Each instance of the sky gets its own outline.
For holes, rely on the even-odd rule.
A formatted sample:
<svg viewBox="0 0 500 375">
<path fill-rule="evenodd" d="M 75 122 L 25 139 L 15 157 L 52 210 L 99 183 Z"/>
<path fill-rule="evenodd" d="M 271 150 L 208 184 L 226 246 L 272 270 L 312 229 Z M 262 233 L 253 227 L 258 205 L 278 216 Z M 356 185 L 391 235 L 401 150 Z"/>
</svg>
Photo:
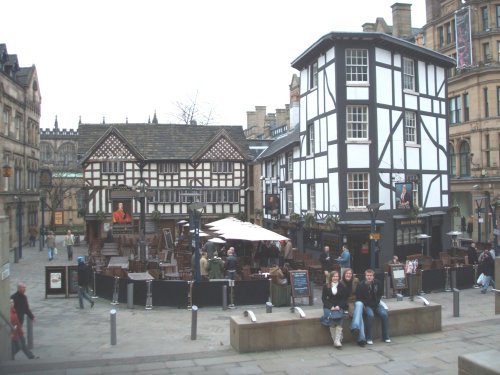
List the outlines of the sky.
<svg viewBox="0 0 500 375">
<path fill-rule="evenodd" d="M 289 103 L 289 87 L 293 73 L 300 73 L 291 67 L 291 62 L 322 36 L 333 31 L 362 32 L 362 24 L 374 21 L 381 16 L 392 26 L 392 6 L 398 0 L 255 0 L 251 1 L 225 0 L 45 0 L 3 1 L 0 28 L 0 43 L 6 43 L 8 54 L 17 54 L 21 68 L 36 65 L 42 99 L 41 128 L 52 128 L 57 115 L 59 128 L 77 129 L 80 116 L 83 123 L 111 123 L 146 123 L 156 112 L 159 123 L 178 123 L 178 103 L 189 104 L 196 99 L 200 124 L 206 115 L 212 113 L 212 125 L 247 125 L 247 111 L 254 111 L 256 106 L 266 106 L 268 114 Z M 425 23 L 425 0 L 407 0 L 402 2 L 412 4 L 412 27 L 422 27 Z"/>
</svg>

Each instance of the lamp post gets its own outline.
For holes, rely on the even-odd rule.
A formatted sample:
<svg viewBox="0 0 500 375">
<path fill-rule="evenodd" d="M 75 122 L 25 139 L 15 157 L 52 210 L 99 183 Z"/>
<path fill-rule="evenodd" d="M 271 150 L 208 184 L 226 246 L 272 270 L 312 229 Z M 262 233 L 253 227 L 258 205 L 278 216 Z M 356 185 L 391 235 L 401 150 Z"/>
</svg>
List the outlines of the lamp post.
<svg viewBox="0 0 500 375">
<path fill-rule="evenodd" d="M 195 203 L 191 203 L 188 207 L 188 209 L 192 218 L 191 222 L 193 223 L 194 227 L 194 238 L 195 242 L 194 251 L 194 270 L 195 268 L 194 281 L 197 282 L 201 282 L 200 261 L 200 235 L 199 237 L 200 228 L 201 216 L 205 206 L 204 204 L 197 202 Z"/>
<path fill-rule="evenodd" d="M 481 226 L 483 219 L 481 216 L 482 205 L 484 198 L 483 196 L 477 196 L 479 197 L 475 197 L 476 208 L 478 224 L 478 243 L 481 243 L 481 238 L 482 234 L 481 233 Z"/>
<path fill-rule="evenodd" d="M 19 259 L 22 259 L 22 232 L 23 234 L 22 225 L 22 200 L 20 196 L 14 196 L 14 198 L 17 202 L 17 215 L 18 243 L 18 247 L 16 252 L 15 253 L 15 263 L 18 263 Z"/>
<path fill-rule="evenodd" d="M 370 214 L 371 222 L 370 245 L 370 265 L 371 269 L 375 269 L 376 262 L 375 251 L 375 240 L 378 240 L 379 236 L 380 235 L 375 233 L 376 229 L 376 218 L 378 214 L 380 207 L 384 205 L 384 203 L 372 203 L 367 205 L 367 208 Z"/>
<path fill-rule="evenodd" d="M 41 204 L 41 223 L 39 241 L 39 251 L 42 251 L 44 246 L 45 238 L 44 240 L 45 228 L 45 198 L 44 191 L 42 191 L 42 194 L 40 198 Z"/>
<path fill-rule="evenodd" d="M 498 205 L 498 197 L 497 199 L 493 205 L 490 204 L 490 210 L 492 217 L 493 237 L 493 247 L 496 255 L 498 255 L 498 237 L 499 231 L 497 225 L 497 218 L 496 209 Z"/>
</svg>

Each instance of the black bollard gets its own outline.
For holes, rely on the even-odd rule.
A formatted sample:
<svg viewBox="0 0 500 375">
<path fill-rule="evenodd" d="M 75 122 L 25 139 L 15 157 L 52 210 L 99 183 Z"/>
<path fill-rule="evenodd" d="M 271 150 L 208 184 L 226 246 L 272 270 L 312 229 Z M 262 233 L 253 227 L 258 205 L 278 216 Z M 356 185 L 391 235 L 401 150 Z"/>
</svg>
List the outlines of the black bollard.
<svg viewBox="0 0 500 375">
<path fill-rule="evenodd" d="M 227 285 L 223 285 L 222 288 L 222 308 L 223 310 L 227 310 L 228 309 L 227 292 Z"/>
<path fill-rule="evenodd" d="M 116 319 L 116 313 L 117 313 L 116 309 L 112 309 L 111 311 L 110 309 L 110 332 L 111 338 L 110 336 L 111 345 L 116 345 L 117 341 Z"/>
<path fill-rule="evenodd" d="M 456 268 L 452 268 L 454 269 L 451 269 L 451 287 L 454 291 L 457 287 L 457 272 Z"/>
<path fill-rule="evenodd" d="M 409 299 L 410 301 L 414 301 L 414 278 L 415 274 L 411 273 L 409 273 L 408 276 L 408 283 L 409 295 Z"/>
<path fill-rule="evenodd" d="M 384 284 L 385 298 L 388 299 L 391 297 L 390 290 L 390 278 L 388 272 L 384 272 Z"/>
<path fill-rule="evenodd" d="M 127 308 L 132 309 L 134 308 L 133 296 L 134 290 L 134 285 L 131 281 L 128 285 L 127 283 Z"/>
<path fill-rule="evenodd" d="M 29 318 L 27 318 L 27 338 L 28 344 L 27 342 L 28 349 L 32 349 L 34 348 L 33 329 L 33 320 Z"/>
<path fill-rule="evenodd" d="M 196 340 L 197 332 L 197 313 L 198 307 L 195 305 L 193 305 L 191 310 L 192 312 L 192 316 L 191 335 L 191 340 Z"/>
<path fill-rule="evenodd" d="M 459 317 L 459 297 L 460 292 L 458 289 L 454 288 L 453 291 L 453 316 L 455 317 Z"/>
</svg>

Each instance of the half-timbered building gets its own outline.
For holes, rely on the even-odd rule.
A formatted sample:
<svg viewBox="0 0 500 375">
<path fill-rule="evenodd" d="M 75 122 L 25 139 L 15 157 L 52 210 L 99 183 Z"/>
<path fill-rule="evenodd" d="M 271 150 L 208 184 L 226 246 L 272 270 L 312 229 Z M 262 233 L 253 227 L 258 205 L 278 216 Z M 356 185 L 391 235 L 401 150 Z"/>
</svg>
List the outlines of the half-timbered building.
<svg viewBox="0 0 500 375">
<path fill-rule="evenodd" d="M 169 228 L 173 234 L 178 229 L 177 222 L 188 217 L 188 204 L 195 202 L 205 205 L 203 218 L 207 220 L 224 215 L 237 215 L 246 211 L 247 173 L 249 157 L 249 148 L 241 126 L 213 126 L 142 124 L 80 124 L 78 131 L 78 152 L 83 171 L 87 210 L 86 214 L 87 230 L 90 240 L 104 237 L 110 229 L 113 234 L 137 235 L 140 218 L 144 214 L 146 236 L 152 237 L 160 229 Z M 143 209 L 141 207 L 141 196 L 147 198 Z"/>
<path fill-rule="evenodd" d="M 293 199 L 279 215 L 288 214 L 288 205 L 303 218 L 313 217 L 318 229 L 330 215 L 339 220 L 335 231 L 322 230 L 316 244 L 329 244 L 337 249 L 345 242 L 352 251 L 356 272 L 370 266 L 370 236 L 373 222 L 368 210 L 368 204 L 383 203 L 376 218 L 377 230 L 381 235 L 374 247 L 379 262 L 386 262 L 394 253 L 404 259 L 406 255 L 422 251 L 418 235 L 427 234 L 431 237 L 424 243 L 426 252 L 435 257 L 449 239 L 449 187 L 447 150 L 448 134 L 447 111 L 447 69 L 453 65 L 453 60 L 440 54 L 385 34 L 368 32 L 362 33 L 332 32 L 322 37 L 291 63 L 300 73 L 300 147 L 290 163 L 293 167 L 293 187 L 290 193 L 286 190 L 278 190 L 282 204 Z M 273 165 L 267 167 L 272 178 Z"/>
</svg>

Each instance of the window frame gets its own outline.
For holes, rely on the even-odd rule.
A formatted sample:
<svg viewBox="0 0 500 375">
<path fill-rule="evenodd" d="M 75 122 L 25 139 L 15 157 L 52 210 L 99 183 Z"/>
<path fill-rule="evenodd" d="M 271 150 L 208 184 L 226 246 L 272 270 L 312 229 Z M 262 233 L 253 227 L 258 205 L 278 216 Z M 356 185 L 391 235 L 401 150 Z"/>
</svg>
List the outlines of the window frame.
<svg viewBox="0 0 500 375">
<path fill-rule="evenodd" d="M 224 161 L 212 161 L 211 165 L 211 169 L 212 173 L 217 174 L 228 174 L 233 173 L 233 164 L 232 162 L 227 160 L 222 160 Z"/>
<path fill-rule="evenodd" d="M 125 162 L 123 161 L 103 161 L 100 163 L 101 169 L 101 173 L 109 175 L 110 174 L 120 174 L 125 172 Z"/>
<path fill-rule="evenodd" d="M 358 48 L 347 48 L 345 51 L 345 64 L 346 84 L 369 84 L 369 62 L 368 49 Z"/>
<path fill-rule="evenodd" d="M 463 102 L 464 118 L 464 122 L 466 122 L 470 120 L 470 104 L 469 95 L 468 93 L 464 93 L 463 96 Z M 500 112 L 500 108 L 499 106 L 499 110 Z"/>
<path fill-rule="evenodd" d="M 482 31 L 489 31 L 489 20 L 488 7 L 482 7 L 480 8 L 481 14 L 481 21 Z"/>
<path fill-rule="evenodd" d="M 364 105 L 346 105 L 346 137 L 348 141 L 367 141 L 369 136 L 368 133 L 369 123 L 368 110 L 368 106 Z"/>
<path fill-rule="evenodd" d="M 365 172 L 349 172 L 347 175 L 347 208 L 351 210 L 366 208 L 368 204 L 369 200 L 369 189 L 370 177 L 369 173 Z"/>
<path fill-rule="evenodd" d="M 417 130 L 418 132 L 417 121 L 417 116 L 416 112 L 412 111 L 404 111 L 404 130 L 405 144 L 418 144 L 418 137 Z"/>
<path fill-rule="evenodd" d="M 179 173 L 179 163 L 177 162 L 159 162 L 158 165 L 158 173 L 161 174 L 175 174 Z"/>
<path fill-rule="evenodd" d="M 314 122 L 312 122 L 307 125 L 306 136 L 306 152 L 307 156 L 311 156 L 315 154 L 315 145 L 314 136 L 315 138 Z"/>
<path fill-rule="evenodd" d="M 315 211 L 316 209 L 316 197 L 315 184 L 308 184 L 307 192 L 308 204 L 308 211 Z"/>
<path fill-rule="evenodd" d="M 403 57 L 403 88 L 407 90 L 414 91 L 416 91 L 416 81 L 415 62 L 414 60 L 406 57 Z M 411 69 L 407 69 L 410 68 L 411 66 Z"/>
<path fill-rule="evenodd" d="M 449 98 L 449 121 L 450 125 L 455 124 L 457 124 L 461 122 L 460 115 L 461 117 L 461 104 L 460 97 L 458 96 L 454 96 L 456 97 Z"/>
<path fill-rule="evenodd" d="M 309 90 L 311 90 L 317 88 L 318 84 L 318 62 L 316 61 L 309 66 L 308 73 L 308 86 Z"/>
</svg>

